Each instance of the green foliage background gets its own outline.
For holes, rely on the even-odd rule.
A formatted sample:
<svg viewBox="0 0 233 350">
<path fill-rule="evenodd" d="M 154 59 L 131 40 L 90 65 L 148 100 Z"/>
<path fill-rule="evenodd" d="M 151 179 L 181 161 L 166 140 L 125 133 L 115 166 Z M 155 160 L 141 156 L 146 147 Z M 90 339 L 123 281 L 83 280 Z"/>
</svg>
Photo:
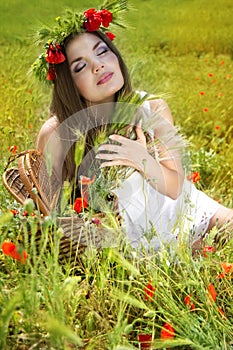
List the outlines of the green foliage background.
<svg viewBox="0 0 233 350">
<path fill-rule="evenodd" d="M 120 49 L 132 74 L 133 86 L 137 89 L 145 90 L 157 95 L 164 94 L 173 114 L 176 124 L 180 126 L 183 133 L 188 137 L 192 147 L 194 168 L 201 171 L 202 179 L 201 184 L 208 192 L 228 205 L 232 205 L 232 176 L 231 172 L 232 156 L 232 121 L 233 117 L 232 94 L 232 71 L 233 43 L 232 4 L 231 0 L 213 0 L 210 5 L 209 0 L 142 0 L 134 0 L 129 3 L 133 9 L 128 13 L 125 19 L 128 25 L 128 31 L 116 29 L 117 37 L 114 42 Z M 68 2 L 64 1 L 11 1 L 0 4 L 1 21 L 0 32 L 1 49 L 0 54 L 1 63 L 0 90 L 1 102 L 0 106 L 1 124 L 0 129 L 2 136 L 0 142 L 3 158 L 7 157 L 7 147 L 16 143 L 20 151 L 34 146 L 38 130 L 47 117 L 50 98 L 50 90 L 33 79 L 27 72 L 42 48 L 34 47 L 33 35 L 41 23 L 52 22 L 66 7 L 77 8 L 77 2 L 72 0 Z M 98 5 L 98 1 L 79 1 L 78 8 L 84 9 Z M 204 91 L 205 95 L 201 98 L 200 91 Z M 203 112 L 203 108 L 208 108 L 208 113 Z M 215 130 L 216 125 L 220 126 L 219 131 Z M 208 74 L 213 74 L 212 79 Z"/>
<path fill-rule="evenodd" d="M 137 348 L 137 332 L 152 332 L 158 338 L 162 321 L 170 320 L 176 327 L 177 341 L 166 346 L 184 349 L 231 349 L 233 344 L 232 331 L 232 279 L 216 280 L 216 274 L 220 272 L 220 262 L 226 260 L 232 263 L 232 245 L 227 246 L 211 258 L 194 261 L 184 246 L 175 259 L 179 264 L 174 264 L 167 255 L 162 254 L 152 259 L 143 256 L 140 267 L 138 261 L 129 262 L 111 252 L 104 253 L 100 259 L 94 255 L 87 257 L 84 271 L 86 278 L 72 275 L 73 271 L 69 266 L 62 268 L 56 262 L 57 252 L 55 244 L 53 253 L 48 257 L 43 250 L 38 260 L 32 246 L 29 252 L 33 262 L 23 267 L 1 255 L 0 260 L 1 267 L 0 278 L 1 291 L 0 302 L 0 349 L 79 349 L 83 339 L 90 338 L 88 349 L 128 349 Z M 233 4 L 231 0 L 141 0 L 130 0 L 133 9 L 126 17 L 129 27 L 127 31 L 117 29 L 115 43 L 120 49 L 130 69 L 134 88 L 165 96 L 173 114 L 176 124 L 189 141 L 193 170 L 201 173 L 201 181 L 196 185 L 224 204 L 233 207 L 233 177 L 232 173 L 233 153 L 232 131 L 233 127 Z M 17 145 L 19 151 L 34 147 L 37 133 L 43 122 L 47 118 L 51 91 L 48 87 L 41 85 L 27 72 L 41 50 L 33 45 L 33 35 L 39 24 L 53 21 L 67 6 L 75 8 L 87 8 L 97 6 L 98 1 L 80 1 L 11 0 L 0 3 L 0 125 L 1 175 L 9 155 L 8 146 Z M 25 226 L 24 220 L 10 219 L 8 210 L 16 205 L 1 184 L 0 186 L 0 226 L 3 233 L 1 242 L 5 239 L 13 239 Z M 217 306 L 206 302 L 206 285 L 214 280 L 218 295 L 218 303 L 228 316 L 226 321 L 219 315 Z M 145 304 L 144 287 L 150 278 L 156 284 L 157 296 L 153 303 Z M 191 292 L 195 296 L 199 313 L 192 313 L 183 305 L 182 298 Z M 164 348 L 164 344 L 157 342 L 155 348 Z M 35 228 L 33 220 L 30 224 L 33 232 Z"/>
</svg>

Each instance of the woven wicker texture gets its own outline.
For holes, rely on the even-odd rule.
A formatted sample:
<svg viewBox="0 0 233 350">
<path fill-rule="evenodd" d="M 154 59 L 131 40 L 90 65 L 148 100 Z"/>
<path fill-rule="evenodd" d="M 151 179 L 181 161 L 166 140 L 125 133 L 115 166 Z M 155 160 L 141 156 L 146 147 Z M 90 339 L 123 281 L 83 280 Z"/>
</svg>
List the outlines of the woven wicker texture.
<svg viewBox="0 0 233 350">
<path fill-rule="evenodd" d="M 49 176 L 46 164 L 40 152 L 36 150 L 29 150 L 19 154 L 11 159 L 10 159 L 3 175 L 3 183 L 6 188 L 17 201 L 22 205 L 27 198 L 32 198 L 37 207 L 44 216 L 48 216 L 52 210 L 55 210 L 57 205 L 61 186 L 57 178 L 54 173 Z M 112 245 L 114 241 L 114 234 L 113 229 L 100 227 L 89 221 L 84 222 L 82 218 L 78 216 L 70 217 L 57 217 L 56 224 L 52 236 L 57 233 L 59 228 L 60 240 L 60 246 L 59 261 L 69 261 L 74 264 L 80 261 L 80 257 L 84 252 L 87 247 L 92 248 L 99 249 L 104 246 L 107 247 Z M 35 238 L 35 243 L 39 252 L 40 243 L 43 232 L 39 226 Z M 17 160 L 18 162 L 18 168 L 15 167 L 9 168 L 10 164 Z"/>
</svg>

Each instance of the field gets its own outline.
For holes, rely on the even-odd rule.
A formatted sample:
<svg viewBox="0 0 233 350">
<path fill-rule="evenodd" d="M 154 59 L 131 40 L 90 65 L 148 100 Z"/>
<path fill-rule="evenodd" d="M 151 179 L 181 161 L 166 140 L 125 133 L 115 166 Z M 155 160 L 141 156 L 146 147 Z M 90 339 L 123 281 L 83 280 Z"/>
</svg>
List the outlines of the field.
<svg viewBox="0 0 233 350">
<path fill-rule="evenodd" d="M 231 238 L 225 245 L 220 244 L 205 254 L 194 258 L 189 248 L 184 244 L 170 254 L 165 249 L 151 256 L 144 253 L 136 256 L 129 247 L 105 249 L 99 253 L 95 251 L 87 252 L 81 268 L 77 269 L 68 264 L 62 266 L 57 262 L 59 233 L 48 254 L 45 245 L 50 236 L 52 217 L 42 224 L 43 237 L 39 257 L 36 253 L 33 241 L 40 215 L 24 217 L 24 208 L 20 207 L 0 183 L 0 220 L 1 238 L 0 242 L 24 240 L 28 258 L 24 264 L 0 252 L 0 315 L 0 349 L 8 350 L 51 349 L 104 349 L 124 350 L 146 348 L 141 336 L 145 334 L 153 349 L 233 349 L 232 327 L 233 323 L 232 283 L 233 271 L 233 242 Z M 165 0 L 131 0 L 132 9 L 125 18 L 128 29 L 116 29 L 116 43 L 126 61 L 132 76 L 133 87 L 165 98 L 171 109 L 176 125 L 188 141 L 191 170 L 200 174 L 200 179 L 195 185 L 226 206 L 233 207 L 233 176 L 232 172 L 233 156 L 233 24 L 232 20 L 233 4 L 231 0 Z M 48 118 L 51 89 L 38 82 L 29 72 L 31 65 L 41 50 L 33 44 L 33 33 L 41 23 L 50 22 L 68 6 L 76 9 L 77 1 L 21 1 L 11 0 L 0 4 L 0 39 L 1 47 L 0 56 L 1 72 L 0 77 L 1 159 L 0 170 L 1 176 L 8 158 L 17 147 L 17 152 L 35 147 L 36 137 L 43 122 Z M 166 340 L 161 340 L 161 330 L 164 324 L 169 324 L 173 330 Z M 81 9 L 97 6 L 98 1 L 83 1 L 78 2 Z M 214 229 L 205 242 L 208 247 L 213 245 Z M 32 234 L 32 243 L 27 245 L 28 229 Z M 18 210 L 14 216 L 11 210 Z"/>
</svg>

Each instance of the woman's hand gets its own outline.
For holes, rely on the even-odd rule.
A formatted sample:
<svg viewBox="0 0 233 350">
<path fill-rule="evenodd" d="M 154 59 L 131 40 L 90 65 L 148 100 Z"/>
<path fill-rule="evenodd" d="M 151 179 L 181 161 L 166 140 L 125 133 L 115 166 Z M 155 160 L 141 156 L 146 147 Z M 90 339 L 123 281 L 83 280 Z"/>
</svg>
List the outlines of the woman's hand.
<svg viewBox="0 0 233 350">
<path fill-rule="evenodd" d="M 98 150 L 99 152 L 96 156 L 96 158 L 104 160 L 100 167 L 117 166 L 115 165 L 132 167 L 133 168 L 142 174 L 142 176 L 150 182 L 151 186 L 161 193 L 166 195 L 175 200 L 180 195 L 183 184 L 183 174 L 180 170 L 178 165 L 181 161 L 176 162 L 176 160 L 172 161 L 172 167 L 168 167 L 165 162 L 160 162 L 149 154 L 147 149 L 145 136 L 139 125 L 136 128 L 136 132 L 137 140 L 132 140 L 116 134 L 109 136 L 110 140 L 118 142 L 115 144 L 104 144 L 100 146 Z M 173 158 L 172 153 L 170 158 Z"/>
<path fill-rule="evenodd" d="M 119 144 L 104 144 L 100 146 L 98 150 L 99 152 L 95 158 L 105 160 L 101 165 L 101 167 L 114 166 L 118 165 L 131 167 L 135 169 L 141 173 L 144 173 L 144 164 L 149 156 L 146 146 L 146 139 L 141 127 L 137 125 L 136 128 L 136 132 L 137 140 L 132 140 L 127 138 L 116 134 L 109 136 L 110 140 L 117 142 Z"/>
</svg>

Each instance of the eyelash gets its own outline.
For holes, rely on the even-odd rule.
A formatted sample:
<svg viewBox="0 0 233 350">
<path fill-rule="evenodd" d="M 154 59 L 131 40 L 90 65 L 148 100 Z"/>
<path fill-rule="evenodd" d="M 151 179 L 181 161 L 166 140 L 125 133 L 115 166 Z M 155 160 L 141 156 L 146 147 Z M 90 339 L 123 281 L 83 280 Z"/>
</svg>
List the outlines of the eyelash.
<svg viewBox="0 0 233 350">
<path fill-rule="evenodd" d="M 110 50 L 106 47 L 107 48 L 103 48 L 103 50 L 98 54 L 96 55 L 99 56 L 100 56 L 105 53 L 109 51 Z M 85 63 L 82 67 L 76 69 L 76 67 L 74 67 L 74 72 L 77 73 L 81 71 L 86 65 Z"/>
</svg>

